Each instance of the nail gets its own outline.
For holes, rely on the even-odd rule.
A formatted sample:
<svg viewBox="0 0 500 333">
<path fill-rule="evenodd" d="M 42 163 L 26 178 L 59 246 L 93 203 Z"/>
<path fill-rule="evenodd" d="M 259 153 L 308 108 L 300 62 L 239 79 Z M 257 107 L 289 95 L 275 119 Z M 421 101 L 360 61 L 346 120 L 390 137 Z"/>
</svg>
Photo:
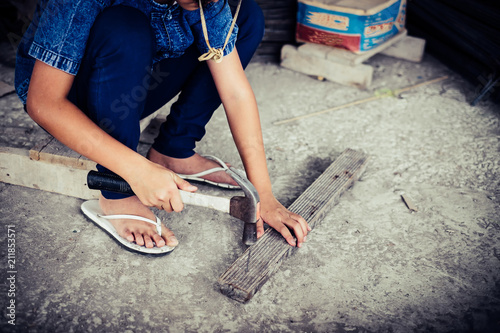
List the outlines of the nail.
<svg viewBox="0 0 500 333">
<path fill-rule="evenodd" d="M 178 245 L 178 241 L 176 237 L 174 236 L 172 236 L 168 238 L 169 242 L 171 246 L 174 246 Z"/>
</svg>

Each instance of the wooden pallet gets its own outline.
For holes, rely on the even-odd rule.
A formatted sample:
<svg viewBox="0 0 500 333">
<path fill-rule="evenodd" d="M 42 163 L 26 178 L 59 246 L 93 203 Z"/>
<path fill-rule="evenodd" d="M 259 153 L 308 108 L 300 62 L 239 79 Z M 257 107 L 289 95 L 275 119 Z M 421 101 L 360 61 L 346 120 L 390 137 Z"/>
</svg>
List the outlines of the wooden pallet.
<svg viewBox="0 0 500 333">
<path fill-rule="evenodd" d="M 283 261 L 297 250 L 286 243 L 282 236 L 273 229 L 268 229 L 255 245 L 249 247 L 243 255 L 237 259 L 219 279 L 218 284 L 222 293 L 231 298 L 240 302 L 248 302 L 253 296 L 270 278 L 278 269 Z M 289 208 L 293 212 L 305 217 L 312 229 L 319 224 L 325 215 L 338 201 L 340 196 L 359 179 L 366 167 L 368 157 L 363 153 L 348 148 Z"/>
</svg>

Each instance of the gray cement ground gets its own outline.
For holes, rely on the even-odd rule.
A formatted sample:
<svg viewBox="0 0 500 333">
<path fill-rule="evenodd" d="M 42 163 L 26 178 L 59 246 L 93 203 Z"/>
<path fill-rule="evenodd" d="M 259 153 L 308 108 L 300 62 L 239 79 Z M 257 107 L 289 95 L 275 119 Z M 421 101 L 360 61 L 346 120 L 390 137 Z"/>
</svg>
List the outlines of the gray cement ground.
<svg viewBox="0 0 500 333">
<path fill-rule="evenodd" d="M 286 205 L 291 204 L 346 147 L 366 151 L 371 158 L 366 172 L 310 236 L 305 246 L 286 262 L 248 304 L 237 303 L 222 295 L 216 288 L 215 281 L 244 250 L 240 243 L 242 225 L 221 213 L 190 207 L 180 214 L 159 214 L 178 235 L 181 244 L 172 254 L 158 258 L 145 256 L 125 251 L 79 212 L 82 200 L 1 183 L 0 188 L 2 228 L 1 234 L 1 332 L 334 332 L 500 332 L 500 192 L 499 188 L 500 138 L 498 106 L 485 101 L 475 107 L 468 106 L 475 89 L 428 55 L 420 65 L 376 55 L 369 63 L 376 68 L 372 90 L 364 91 L 316 80 L 274 65 L 252 64 L 247 71 L 260 107 L 269 167 L 276 196 Z M 25 116 L 15 95 L 0 98 L 1 144 L 29 148 L 45 134 Z M 403 87 L 446 74 L 451 76 L 447 81 L 413 90 L 397 98 L 388 98 L 276 127 L 272 122 L 371 96 L 378 91 Z M 241 165 L 227 126 L 223 111 L 219 110 L 209 125 L 207 137 L 198 147 L 198 152 L 216 154 L 236 165 Z M 16 234 L 16 327 L 7 323 L 8 282 L 6 225 L 14 225 Z M 403 192 L 411 196 L 419 211 L 411 214 L 400 198 Z M 13 69 L 3 65 L 1 79 L 11 84 Z"/>
</svg>

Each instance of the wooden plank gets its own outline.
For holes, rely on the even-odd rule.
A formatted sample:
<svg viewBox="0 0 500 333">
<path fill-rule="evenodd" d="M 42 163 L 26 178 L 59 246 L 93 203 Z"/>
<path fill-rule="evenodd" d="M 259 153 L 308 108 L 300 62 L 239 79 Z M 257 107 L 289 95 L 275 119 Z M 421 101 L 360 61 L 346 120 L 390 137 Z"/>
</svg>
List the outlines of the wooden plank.
<svg viewBox="0 0 500 333">
<path fill-rule="evenodd" d="M 398 42 L 392 45 L 388 48 L 382 51 L 381 54 L 397 58 L 414 62 L 421 62 L 424 54 L 426 41 L 420 38 L 410 36 L 406 36 L 405 38 Z"/>
<path fill-rule="evenodd" d="M 304 74 L 324 77 L 331 81 L 346 85 L 354 86 L 361 89 L 366 89 L 371 85 L 373 73 L 373 68 L 368 65 L 362 64 L 355 66 L 333 62 L 323 58 L 297 51 L 297 48 L 291 45 L 285 45 L 282 49 L 281 66 Z"/>
<path fill-rule="evenodd" d="M 29 157 L 32 159 L 37 161 L 40 160 L 40 153 L 48 144 L 54 140 L 56 139 L 51 136 L 49 136 L 44 139 L 39 141 L 34 147 L 30 149 L 29 153 Z"/>
<path fill-rule="evenodd" d="M 383 43 L 370 50 L 357 54 L 345 49 L 333 47 L 325 45 L 306 43 L 298 48 L 299 52 L 316 56 L 334 62 L 354 66 L 361 64 L 373 56 L 385 50 L 394 44 L 404 39 L 407 35 L 407 30 L 403 28 L 403 30 Z"/>
<path fill-rule="evenodd" d="M 99 192 L 88 189 L 86 179 L 88 171 L 80 168 L 75 168 L 66 164 L 56 164 L 37 161 L 30 158 L 30 152 L 26 149 L 4 147 L 0 147 L 0 181 L 11 184 L 23 186 L 66 195 L 84 199 L 93 199 L 98 198 Z"/>
<path fill-rule="evenodd" d="M 294 253 L 298 249 L 288 245 L 280 234 L 273 229 L 268 229 L 255 245 L 248 248 L 228 269 L 218 280 L 218 284 L 222 293 L 231 298 L 240 302 L 247 302 L 269 279 L 279 268 L 284 259 Z M 364 153 L 353 150 L 347 149 L 326 170 L 289 208 L 293 212 L 299 214 L 305 218 L 313 229 L 317 226 L 343 193 L 357 180 L 365 170 L 368 158 Z"/>
<path fill-rule="evenodd" d="M 91 170 L 95 167 L 96 163 L 77 153 L 67 147 L 52 137 L 51 137 L 44 141 L 38 144 L 30 150 L 29 155 L 31 159 L 51 164 L 64 165 L 73 168 L 84 170 Z"/>
</svg>

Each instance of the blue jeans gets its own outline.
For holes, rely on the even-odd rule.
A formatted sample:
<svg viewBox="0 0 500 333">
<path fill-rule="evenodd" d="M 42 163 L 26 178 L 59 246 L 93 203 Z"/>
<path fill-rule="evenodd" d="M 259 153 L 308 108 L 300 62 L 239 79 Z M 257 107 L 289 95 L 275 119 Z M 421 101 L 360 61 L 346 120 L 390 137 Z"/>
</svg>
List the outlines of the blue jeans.
<svg viewBox="0 0 500 333">
<path fill-rule="evenodd" d="M 160 132 L 153 145 L 154 149 L 167 156 L 178 158 L 187 158 L 193 155 L 196 142 L 202 139 L 205 133 L 205 127 L 214 112 L 220 105 L 221 101 L 207 65 L 198 61 L 200 53 L 194 44 L 179 58 L 164 59 L 152 67 L 154 37 L 151 30 L 149 19 L 141 12 L 130 7 L 115 6 L 106 9 L 99 15 L 94 23 L 87 43 L 86 52 L 70 93 L 69 98 L 98 125 L 113 137 L 133 150 L 137 149 L 140 133 L 139 121 L 164 105 L 180 92 L 179 99 L 173 105 L 165 123 L 160 127 Z M 246 67 L 262 39 L 264 30 L 264 20 L 262 12 L 254 0 L 243 0 L 237 22 L 239 29 L 236 45 L 243 67 Z M 128 197 L 125 195 L 103 191 L 104 198 L 117 199 Z M 97 169 L 102 172 L 110 172 L 99 164 Z"/>
</svg>

